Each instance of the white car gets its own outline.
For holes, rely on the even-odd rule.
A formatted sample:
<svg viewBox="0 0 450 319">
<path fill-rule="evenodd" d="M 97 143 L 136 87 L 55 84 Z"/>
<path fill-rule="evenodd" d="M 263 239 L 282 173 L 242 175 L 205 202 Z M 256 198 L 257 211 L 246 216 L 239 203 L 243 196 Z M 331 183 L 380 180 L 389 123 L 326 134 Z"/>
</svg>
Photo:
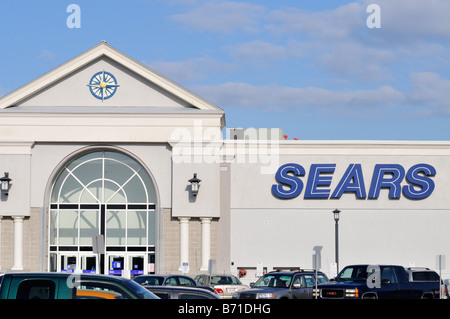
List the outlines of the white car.
<svg viewBox="0 0 450 319">
<path fill-rule="evenodd" d="M 214 288 L 218 295 L 223 299 L 231 299 L 232 295 L 237 291 L 238 291 L 250 288 L 246 285 L 242 284 L 238 278 L 232 275 L 219 275 L 201 274 L 194 278 L 200 286 L 205 286 Z"/>
</svg>

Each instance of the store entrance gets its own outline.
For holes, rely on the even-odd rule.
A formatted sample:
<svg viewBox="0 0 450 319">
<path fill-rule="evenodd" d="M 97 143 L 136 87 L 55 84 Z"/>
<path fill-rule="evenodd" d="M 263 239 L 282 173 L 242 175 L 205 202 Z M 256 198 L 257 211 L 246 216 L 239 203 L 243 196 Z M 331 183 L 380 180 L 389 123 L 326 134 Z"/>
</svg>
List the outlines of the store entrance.
<svg viewBox="0 0 450 319">
<path fill-rule="evenodd" d="M 100 273 L 99 266 L 98 256 L 91 254 L 67 253 L 59 253 L 57 260 L 57 272 L 78 273 Z"/>
<path fill-rule="evenodd" d="M 155 185 L 145 169 L 135 160 L 124 154 L 107 150 L 86 153 L 67 164 L 61 171 L 54 184 L 51 194 L 49 212 L 49 271 L 77 273 L 93 273 L 120 276 L 131 278 L 154 271 L 157 224 L 156 193 Z"/>
<path fill-rule="evenodd" d="M 80 274 L 78 273 L 89 274 L 105 274 L 124 277 L 131 278 L 148 273 L 149 265 L 149 259 L 146 253 L 138 254 L 134 253 L 128 254 L 119 254 L 115 253 L 111 254 L 106 254 L 106 256 L 91 254 L 65 253 L 59 253 L 57 259 L 57 265 L 55 270 L 53 271 Z M 103 267 L 99 267 L 102 259 L 105 259 Z"/>
<path fill-rule="evenodd" d="M 145 254 L 139 254 L 141 255 L 133 254 L 126 255 L 120 254 L 107 254 L 108 266 L 108 274 L 110 275 L 121 276 L 131 278 L 141 275 L 147 274 L 147 270 L 148 268 Z"/>
</svg>

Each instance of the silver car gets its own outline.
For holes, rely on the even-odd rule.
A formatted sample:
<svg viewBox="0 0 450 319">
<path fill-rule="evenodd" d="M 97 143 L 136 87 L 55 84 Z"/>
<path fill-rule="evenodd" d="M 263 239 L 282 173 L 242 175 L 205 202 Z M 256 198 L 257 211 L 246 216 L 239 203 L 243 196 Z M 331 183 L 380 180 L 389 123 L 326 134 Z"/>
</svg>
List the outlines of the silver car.
<svg viewBox="0 0 450 319">
<path fill-rule="evenodd" d="M 250 288 L 246 285 L 242 284 L 238 278 L 232 275 L 219 275 L 201 274 L 194 278 L 200 286 L 211 287 L 215 289 L 215 290 L 222 299 L 230 299 L 235 292 Z"/>
</svg>

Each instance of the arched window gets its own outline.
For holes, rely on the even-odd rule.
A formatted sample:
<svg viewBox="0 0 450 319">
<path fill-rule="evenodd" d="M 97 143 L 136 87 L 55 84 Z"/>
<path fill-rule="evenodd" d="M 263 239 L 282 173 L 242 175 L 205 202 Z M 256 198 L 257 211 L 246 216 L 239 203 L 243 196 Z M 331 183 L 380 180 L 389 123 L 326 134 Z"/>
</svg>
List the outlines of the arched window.
<svg viewBox="0 0 450 319">
<path fill-rule="evenodd" d="M 62 169 L 53 186 L 50 199 L 49 240 L 50 251 L 87 251 L 92 248 L 93 236 L 103 236 L 106 251 L 126 251 L 130 250 L 139 251 L 154 251 L 156 236 L 156 194 L 155 187 L 149 174 L 136 160 L 122 153 L 107 150 L 88 153 L 70 162 Z"/>
</svg>

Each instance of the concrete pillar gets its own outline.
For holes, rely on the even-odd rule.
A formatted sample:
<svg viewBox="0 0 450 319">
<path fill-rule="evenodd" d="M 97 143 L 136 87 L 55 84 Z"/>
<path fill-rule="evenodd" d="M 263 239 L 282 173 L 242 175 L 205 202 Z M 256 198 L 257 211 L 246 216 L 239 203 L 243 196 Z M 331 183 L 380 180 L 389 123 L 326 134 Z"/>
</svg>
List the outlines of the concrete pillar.
<svg viewBox="0 0 450 319">
<path fill-rule="evenodd" d="M 179 271 L 181 271 L 186 270 L 184 267 L 187 263 L 188 268 L 187 266 L 187 271 L 189 271 L 189 222 L 190 218 L 188 217 L 179 217 L 180 225 L 180 262 Z"/>
<path fill-rule="evenodd" d="M 12 269 L 13 270 L 23 270 L 23 223 L 24 217 L 22 216 L 13 216 L 14 226 L 14 263 Z"/>
<path fill-rule="evenodd" d="M 201 236 L 202 234 L 201 243 L 202 243 L 201 250 L 202 262 L 200 270 L 203 271 L 208 271 L 208 267 L 211 253 L 211 228 L 210 230 L 211 222 L 212 218 L 200 218 L 201 222 Z"/>
</svg>

